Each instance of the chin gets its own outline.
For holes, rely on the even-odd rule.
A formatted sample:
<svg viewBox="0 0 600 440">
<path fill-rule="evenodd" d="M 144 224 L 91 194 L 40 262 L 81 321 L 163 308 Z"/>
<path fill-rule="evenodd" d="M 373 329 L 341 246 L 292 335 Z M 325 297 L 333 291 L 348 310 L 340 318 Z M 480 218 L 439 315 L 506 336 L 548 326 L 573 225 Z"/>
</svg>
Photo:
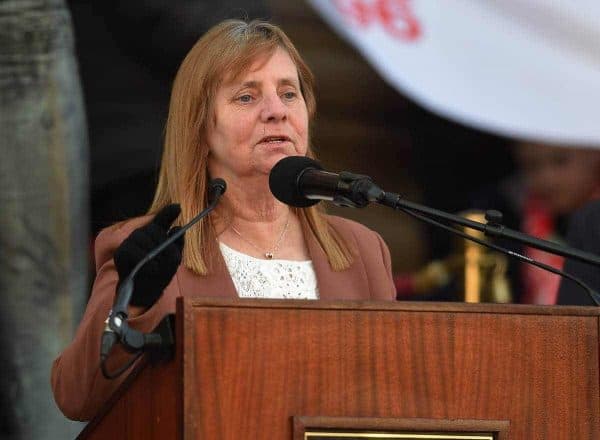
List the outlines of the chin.
<svg viewBox="0 0 600 440">
<path fill-rule="evenodd" d="M 275 154 L 274 154 L 270 157 L 268 161 L 269 165 L 269 171 L 274 166 L 281 160 L 285 158 L 296 154 L 290 154 L 286 152 L 279 152 Z"/>
<path fill-rule="evenodd" d="M 302 153 L 295 151 L 291 151 L 287 149 L 278 149 L 270 151 L 268 155 L 264 156 L 261 160 L 256 163 L 255 169 L 259 170 L 262 174 L 269 174 L 273 167 L 281 160 L 287 157 L 294 156 L 305 156 L 306 152 Z"/>
<path fill-rule="evenodd" d="M 260 174 L 269 175 L 273 167 L 282 159 L 288 156 L 287 154 L 277 154 L 279 155 L 274 155 L 260 162 L 255 164 L 254 169 Z"/>
</svg>

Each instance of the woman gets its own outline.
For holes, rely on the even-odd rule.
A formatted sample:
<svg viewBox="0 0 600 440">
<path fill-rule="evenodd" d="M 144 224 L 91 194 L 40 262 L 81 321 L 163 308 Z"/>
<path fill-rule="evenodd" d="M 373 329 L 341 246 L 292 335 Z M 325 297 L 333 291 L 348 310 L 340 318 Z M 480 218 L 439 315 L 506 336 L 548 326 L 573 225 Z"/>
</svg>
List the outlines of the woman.
<svg viewBox="0 0 600 440">
<path fill-rule="evenodd" d="M 172 224 L 184 225 L 207 205 L 206 187 L 210 178 L 220 177 L 226 180 L 228 188 L 217 211 L 186 233 L 185 244 L 173 245 L 138 274 L 130 312 L 130 326 L 145 332 L 151 331 L 166 314 L 174 311 L 176 297 L 184 295 L 318 299 L 394 299 L 395 293 L 392 277 L 389 252 L 379 235 L 354 222 L 324 215 L 318 208 L 292 209 L 276 200 L 268 189 L 268 177 L 271 169 L 280 159 L 292 155 L 315 157 L 309 146 L 309 122 L 315 112 L 312 74 L 285 34 L 276 26 L 262 22 L 226 21 L 213 28 L 196 43 L 181 65 L 173 86 L 159 183 L 149 215 L 112 226 L 99 234 L 95 246 L 97 274 L 89 304 L 73 342 L 53 364 L 52 385 L 58 405 L 69 418 L 84 420 L 92 418 L 121 381 L 103 379 L 99 366 L 99 342 L 105 320 L 113 302 L 117 284 L 146 252 L 165 239 Z M 127 361 L 127 354 L 117 349 L 110 354 L 109 362 L 113 369 Z"/>
</svg>

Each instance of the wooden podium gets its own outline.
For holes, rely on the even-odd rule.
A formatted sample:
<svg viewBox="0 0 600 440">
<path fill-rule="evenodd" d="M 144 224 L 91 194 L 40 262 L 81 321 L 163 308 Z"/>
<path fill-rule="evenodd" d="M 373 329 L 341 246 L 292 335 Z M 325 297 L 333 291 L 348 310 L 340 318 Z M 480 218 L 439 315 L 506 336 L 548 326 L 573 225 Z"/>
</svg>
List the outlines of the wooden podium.
<svg viewBox="0 0 600 440">
<path fill-rule="evenodd" d="M 558 307 L 448 303 L 391 303 L 189 299 L 178 300 L 176 320 L 176 359 L 154 365 L 148 362 L 136 370 L 96 418 L 81 432 L 80 439 L 299 439 L 371 438 L 368 433 L 378 433 L 378 438 L 497 439 L 600 439 L 599 309 L 583 307 Z M 431 433 L 430 437 L 409 436 L 417 432 Z"/>
</svg>

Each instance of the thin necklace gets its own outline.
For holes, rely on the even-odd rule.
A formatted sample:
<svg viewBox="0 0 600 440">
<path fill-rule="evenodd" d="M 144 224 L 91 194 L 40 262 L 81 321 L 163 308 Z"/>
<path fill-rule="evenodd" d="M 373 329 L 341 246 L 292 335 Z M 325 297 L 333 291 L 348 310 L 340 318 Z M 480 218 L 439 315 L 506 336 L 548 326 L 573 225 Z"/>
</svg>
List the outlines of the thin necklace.
<svg viewBox="0 0 600 440">
<path fill-rule="evenodd" d="M 276 243 L 271 251 L 265 251 L 246 238 L 231 224 L 230 227 L 234 233 L 238 235 L 241 239 L 263 254 L 265 258 L 270 260 L 274 258 L 275 253 L 278 251 L 289 225 L 290 217 L 289 212 L 287 218 L 287 219 L 283 229 Z"/>
</svg>

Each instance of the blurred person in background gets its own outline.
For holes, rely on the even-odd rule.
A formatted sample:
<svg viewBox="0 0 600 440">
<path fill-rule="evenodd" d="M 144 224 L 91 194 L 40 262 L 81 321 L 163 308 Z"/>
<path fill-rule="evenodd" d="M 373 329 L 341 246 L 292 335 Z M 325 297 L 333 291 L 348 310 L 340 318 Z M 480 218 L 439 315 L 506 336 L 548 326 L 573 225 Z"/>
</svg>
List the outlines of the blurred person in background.
<svg viewBox="0 0 600 440">
<path fill-rule="evenodd" d="M 539 238 L 564 244 L 570 215 L 587 203 L 600 198 L 600 150 L 566 145 L 551 145 L 535 142 L 517 142 L 512 149 L 516 171 L 496 184 L 475 192 L 469 205 L 470 210 L 498 210 L 502 212 L 504 225 Z M 460 282 L 464 261 L 462 240 L 455 240 L 455 251 L 447 258 L 434 261 L 416 274 L 403 274 L 395 277 L 400 298 L 421 298 L 439 300 L 464 300 L 463 294 L 464 284 Z M 560 277 L 531 265 L 508 259 L 506 274 L 509 284 L 510 298 L 503 294 L 501 300 L 488 293 L 481 295 L 489 301 L 511 301 L 517 303 L 540 304 L 556 304 Z M 513 242 L 502 240 L 498 244 L 559 269 L 563 267 L 564 258 L 535 249 L 521 246 Z"/>
<path fill-rule="evenodd" d="M 596 200 L 587 204 L 572 215 L 569 224 L 567 234 L 567 243 L 571 246 L 600 256 L 600 200 Z M 596 266 L 571 259 L 567 259 L 564 266 L 564 271 L 581 280 L 598 293 L 600 289 L 600 269 Z M 567 279 L 561 279 L 557 303 L 563 305 L 587 305 L 592 306 L 596 305 L 585 290 L 575 283 Z"/>
<path fill-rule="evenodd" d="M 569 146 L 555 146 L 533 143 L 523 143 L 516 148 L 515 152 L 520 172 L 523 177 L 524 190 L 521 201 L 521 217 L 520 228 L 523 232 L 540 238 L 565 244 L 568 221 L 573 213 L 587 203 L 600 198 L 600 149 L 585 149 Z M 520 302 L 535 304 L 556 304 L 558 289 L 561 277 L 527 264 L 521 264 L 521 278 L 522 282 Z M 564 258 L 531 248 L 525 248 L 525 255 L 559 269 L 563 267 Z"/>
</svg>

